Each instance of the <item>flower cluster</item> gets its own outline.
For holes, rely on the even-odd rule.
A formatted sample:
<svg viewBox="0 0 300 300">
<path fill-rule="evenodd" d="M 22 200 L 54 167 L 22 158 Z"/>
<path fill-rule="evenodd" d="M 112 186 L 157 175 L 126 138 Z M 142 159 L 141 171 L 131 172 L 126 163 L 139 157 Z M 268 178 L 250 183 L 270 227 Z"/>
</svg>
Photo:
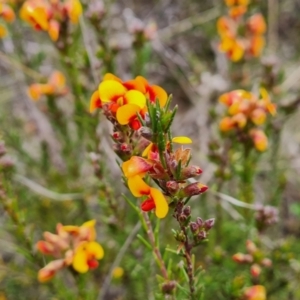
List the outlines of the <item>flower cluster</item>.
<svg viewBox="0 0 300 300">
<path fill-rule="evenodd" d="M 109 120 L 116 121 L 121 125 L 129 125 L 132 129 L 137 130 L 141 127 L 141 122 L 139 121 L 138 114 L 145 119 L 145 115 L 147 111 L 146 101 L 147 97 L 151 103 L 155 103 L 156 99 L 158 99 L 160 106 L 164 107 L 168 98 L 167 94 L 164 89 L 156 85 L 150 85 L 146 79 L 141 76 L 137 76 L 135 79 L 124 82 L 119 78 L 108 72 L 104 77 L 97 90 L 92 95 L 90 103 L 90 112 L 93 112 L 97 108 L 103 108 L 104 112 Z"/>
<path fill-rule="evenodd" d="M 8 23 L 10 23 L 14 21 L 15 19 L 15 14 L 13 10 L 8 4 L 0 2 L 0 20 L 1 22 L 1 19 Z M 0 22 L 0 39 L 1 38 L 5 37 L 7 34 L 7 30 L 5 26 Z"/>
<path fill-rule="evenodd" d="M 34 29 L 38 30 L 47 31 L 50 37 L 53 41 L 57 41 L 59 37 L 61 30 L 65 30 L 65 28 L 69 21 L 74 24 L 77 24 L 80 16 L 82 13 L 82 8 L 81 4 L 79 0 L 64 0 L 66 1 L 59 0 L 55 1 L 39 0 L 26 0 L 21 8 L 20 13 L 21 19 L 30 24 Z"/>
<path fill-rule="evenodd" d="M 272 261 L 268 258 L 264 257 L 264 255 L 261 250 L 257 248 L 257 247 L 252 241 L 248 240 L 246 243 L 247 254 L 239 253 L 234 254 L 232 258 L 235 262 L 242 264 L 249 264 L 251 265 L 250 269 L 250 273 L 253 278 L 258 278 L 261 273 L 262 269 L 262 267 L 271 267 L 272 265 Z"/>
<path fill-rule="evenodd" d="M 163 218 L 167 215 L 169 208 L 166 196 L 174 200 L 199 194 L 205 192 L 208 187 L 198 182 L 190 183 L 188 179 L 200 175 L 203 171 L 197 166 L 189 166 L 191 156 L 190 149 L 179 148 L 173 152 L 173 143 L 187 144 L 193 142 L 187 137 L 171 137 L 170 128 L 176 112 L 169 110 L 170 99 L 165 91 L 159 86 L 149 84 L 145 78 L 138 76 L 134 79 L 125 82 L 112 74 L 106 74 L 97 91 L 93 93 L 90 103 L 90 111 L 92 112 L 97 108 L 101 108 L 108 119 L 114 126 L 112 137 L 115 142 L 114 150 L 124 162 L 121 167 L 129 189 L 135 197 L 144 197 L 141 207 L 143 211 L 155 210 L 157 218 Z M 150 179 L 156 183 L 160 189 L 150 186 Z"/>
<path fill-rule="evenodd" d="M 258 127 L 266 122 L 267 116 L 267 112 L 274 116 L 276 113 L 276 105 L 272 103 L 266 90 L 262 88 L 260 89 L 261 99 L 260 99 L 253 93 L 242 90 L 235 90 L 224 94 L 220 96 L 219 101 L 227 106 L 228 108 L 227 112 L 229 116 L 224 117 L 219 124 L 220 130 L 223 132 L 234 131 L 240 138 L 252 141 L 255 147 L 259 151 L 265 151 L 268 144 L 268 140 L 263 130 Z"/>
<path fill-rule="evenodd" d="M 67 87 L 66 86 L 66 80 L 64 76 L 61 72 L 57 71 L 56 71 L 51 74 L 51 75 L 47 83 L 36 83 L 31 85 L 28 89 L 28 93 L 31 99 L 36 101 L 40 99 L 42 95 L 47 95 L 58 96 L 65 95 L 68 91 Z"/>
<path fill-rule="evenodd" d="M 95 225 L 96 221 L 93 220 L 86 222 L 80 226 L 75 226 L 71 225 L 63 226 L 62 224 L 58 224 L 56 228 L 57 233 L 55 234 L 48 232 L 44 232 L 44 240 L 39 241 L 36 245 L 37 249 L 42 253 L 56 258 L 39 271 L 38 276 L 38 280 L 41 282 L 45 282 L 51 279 L 56 273 L 56 272 L 65 267 L 69 267 L 73 269 L 73 271 L 80 273 L 85 273 L 90 269 L 95 269 L 98 265 L 98 260 L 102 259 L 104 255 L 104 251 L 101 245 L 95 241 L 96 237 Z"/>
<path fill-rule="evenodd" d="M 246 13 L 249 0 L 224 0 L 229 8 L 229 12 L 227 16 L 221 16 L 217 22 L 217 28 L 221 41 L 219 47 L 220 51 L 225 52 L 228 57 L 233 61 L 238 61 L 245 57 L 259 57 L 265 45 L 265 40 L 264 35 L 266 31 L 266 24 L 263 16 L 259 13 L 254 14 L 245 21 L 244 14 Z"/>
</svg>

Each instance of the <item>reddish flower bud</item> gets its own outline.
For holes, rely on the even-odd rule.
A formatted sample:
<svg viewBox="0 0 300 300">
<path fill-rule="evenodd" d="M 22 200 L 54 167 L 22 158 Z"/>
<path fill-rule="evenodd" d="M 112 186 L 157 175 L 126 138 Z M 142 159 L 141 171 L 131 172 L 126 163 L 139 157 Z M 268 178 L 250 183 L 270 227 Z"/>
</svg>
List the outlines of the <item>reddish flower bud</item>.
<svg viewBox="0 0 300 300">
<path fill-rule="evenodd" d="M 171 294 L 173 290 L 174 290 L 176 286 L 176 282 L 174 281 L 170 281 L 165 283 L 162 285 L 162 290 L 163 294 Z"/>
<path fill-rule="evenodd" d="M 201 219 L 203 218 L 197 217 L 196 222 L 199 227 L 202 227 L 204 223 L 205 222 Z"/>
<path fill-rule="evenodd" d="M 194 222 L 191 222 L 189 225 L 192 232 L 195 233 L 198 229 L 198 224 Z"/>
<path fill-rule="evenodd" d="M 233 255 L 232 258 L 235 262 L 239 263 L 243 263 L 245 262 L 244 260 L 245 254 L 241 253 L 237 253 Z"/>
<path fill-rule="evenodd" d="M 251 254 L 255 253 L 257 251 L 257 247 L 256 246 L 251 240 L 247 240 L 246 245 L 247 251 Z"/>
<path fill-rule="evenodd" d="M 252 263 L 253 259 L 253 257 L 251 255 L 247 254 L 239 253 L 237 253 L 233 255 L 232 258 L 235 262 L 240 263 Z"/>
<path fill-rule="evenodd" d="M 207 231 L 208 231 L 214 226 L 215 220 L 214 218 L 210 219 L 209 219 L 204 222 L 204 226 Z"/>
<path fill-rule="evenodd" d="M 189 215 L 190 217 L 191 211 L 191 207 L 190 206 L 186 206 L 183 211 L 184 215 L 188 217 Z"/>
<path fill-rule="evenodd" d="M 130 152 L 131 150 L 131 149 L 130 145 L 126 144 L 127 143 L 122 143 L 120 146 L 120 150 L 123 152 Z"/>
<path fill-rule="evenodd" d="M 251 272 L 252 277 L 256 278 L 259 277 L 260 273 L 261 275 L 261 267 L 257 264 L 253 264 L 250 269 L 250 274 Z"/>
<path fill-rule="evenodd" d="M 183 192 L 184 196 L 188 197 L 196 195 L 198 195 L 205 192 L 208 188 L 208 187 L 200 183 L 197 182 L 195 183 L 190 184 L 183 189 Z"/>
<path fill-rule="evenodd" d="M 166 189 L 167 187 L 168 191 L 172 193 L 176 193 L 177 192 L 179 188 L 179 184 L 175 181 L 168 181 L 166 184 Z"/>
<path fill-rule="evenodd" d="M 116 140 L 118 140 L 120 138 L 121 134 L 120 132 L 113 132 L 112 137 Z"/>
<path fill-rule="evenodd" d="M 181 179 L 186 179 L 194 177 L 200 175 L 202 172 L 201 168 L 200 168 L 197 166 L 188 166 L 190 167 L 183 168 L 181 171 Z"/>
<path fill-rule="evenodd" d="M 265 267 L 271 267 L 272 265 L 272 260 L 269 259 L 269 258 L 265 258 L 261 261 L 261 265 Z"/>
<path fill-rule="evenodd" d="M 206 239 L 207 235 L 207 233 L 203 230 L 199 232 L 197 236 L 197 237 L 199 240 L 203 240 Z"/>
</svg>

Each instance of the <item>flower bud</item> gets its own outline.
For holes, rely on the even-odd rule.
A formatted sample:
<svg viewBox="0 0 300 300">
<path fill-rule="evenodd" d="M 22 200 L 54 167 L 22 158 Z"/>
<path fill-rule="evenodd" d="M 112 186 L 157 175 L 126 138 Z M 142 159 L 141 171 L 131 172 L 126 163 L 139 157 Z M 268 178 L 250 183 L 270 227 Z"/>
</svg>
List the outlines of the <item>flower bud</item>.
<svg viewBox="0 0 300 300">
<path fill-rule="evenodd" d="M 122 143 L 120 146 L 120 150 L 123 152 L 130 152 L 131 150 L 131 146 L 126 143 Z"/>
<path fill-rule="evenodd" d="M 269 258 L 265 258 L 261 261 L 261 265 L 265 267 L 271 267 L 272 265 L 272 260 L 269 259 Z"/>
<path fill-rule="evenodd" d="M 256 246 L 251 240 L 247 240 L 246 245 L 247 251 L 251 254 L 255 253 L 257 251 L 257 247 Z"/>
<path fill-rule="evenodd" d="M 201 168 L 200 168 L 197 166 L 188 166 L 190 167 L 183 168 L 181 171 L 181 179 L 186 179 L 190 178 L 195 177 L 201 174 L 202 172 Z"/>
<path fill-rule="evenodd" d="M 208 188 L 208 187 L 198 182 L 190 184 L 184 188 L 182 192 L 183 192 L 184 196 L 187 197 L 198 195 L 205 192 Z"/>
<path fill-rule="evenodd" d="M 189 226 L 190 226 L 191 231 L 194 233 L 198 230 L 198 226 L 199 227 L 197 223 L 193 222 L 190 222 Z"/>
<path fill-rule="evenodd" d="M 205 222 L 201 219 L 203 218 L 197 217 L 196 222 L 199 227 L 202 227 L 204 223 Z"/>
<path fill-rule="evenodd" d="M 250 269 L 250 274 L 251 272 L 252 277 L 256 278 L 259 277 L 260 273 L 261 275 L 261 267 L 257 264 L 253 264 Z"/>
<path fill-rule="evenodd" d="M 177 192 L 179 188 L 179 184 L 175 181 L 169 181 L 167 182 L 166 183 L 166 187 L 170 193 L 175 193 Z"/>
<path fill-rule="evenodd" d="M 203 240 L 206 239 L 207 235 L 207 233 L 203 230 L 199 232 L 197 236 L 197 237 L 199 240 Z"/>
<path fill-rule="evenodd" d="M 183 211 L 184 215 L 188 217 L 189 215 L 190 217 L 191 211 L 191 207 L 190 206 L 186 206 Z"/>
<path fill-rule="evenodd" d="M 176 285 L 176 282 L 174 281 L 168 281 L 170 282 L 165 282 L 162 286 L 162 290 L 163 294 L 171 294 L 171 292 L 175 289 Z"/>
<path fill-rule="evenodd" d="M 214 226 L 215 220 L 214 218 L 210 219 L 209 219 L 204 222 L 204 226 L 207 231 L 208 231 Z"/>
<path fill-rule="evenodd" d="M 182 213 L 179 217 L 179 221 L 182 223 L 186 222 L 187 218 L 187 216 L 183 214 Z"/>
<path fill-rule="evenodd" d="M 153 134 L 151 129 L 147 127 L 141 126 L 143 127 L 139 128 L 138 133 L 143 137 L 146 139 L 151 141 L 152 137 Z"/>
<path fill-rule="evenodd" d="M 114 131 L 112 135 L 113 139 L 118 140 L 120 139 L 121 135 L 121 133 L 117 131 L 115 133 Z"/>
<path fill-rule="evenodd" d="M 233 261 L 237 262 L 238 263 L 242 263 L 246 262 L 244 260 L 245 254 L 241 253 L 237 253 L 232 256 Z"/>
</svg>

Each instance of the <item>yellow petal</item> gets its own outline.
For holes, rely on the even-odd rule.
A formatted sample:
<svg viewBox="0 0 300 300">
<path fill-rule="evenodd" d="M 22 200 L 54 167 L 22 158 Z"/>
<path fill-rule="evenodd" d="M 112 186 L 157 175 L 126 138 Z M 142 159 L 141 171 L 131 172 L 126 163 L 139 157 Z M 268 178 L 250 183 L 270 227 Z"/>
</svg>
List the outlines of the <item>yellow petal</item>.
<svg viewBox="0 0 300 300">
<path fill-rule="evenodd" d="M 85 233 L 86 238 L 90 241 L 94 241 L 96 238 L 96 232 L 95 228 L 96 220 L 91 220 L 82 224 L 80 228 L 81 230 L 80 234 Z"/>
<path fill-rule="evenodd" d="M 153 145 L 153 143 L 150 143 L 145 149 L 142 154 L 142 157 L 147 157 Z"/>
<path fill-rule="evenodd" d="M 34 8 L 31 14 L 32 19 L 44 30 L 48 30 L 49 25 L 48 21 L 48 17 L 46 9 L 43 7 L 37 7 L 35 8 Z"/>
<path fill-rule="evenodd" d="M 73 24 L 77 24 L 80 16 L 81 16 L 82 12 L 82 8 L 81 4 L 79 0 L 69 0 L 67 4 L 67 11 L 70 19 Z"/>
<path fill-rule="evenodd" d="M 141 109 L 145 107 L 146 103 L 146 98 L 140 91 L 134 90 L 130 90 L 124 95 L 125 99 L 128 104 L 134 104 L 140 107 Z"/>
<path fill-rule="evenodd" d="M 95 219 L 88 221 L 82 224 L 81 226 L 84 227 L 95 227 L 96 221 Z"/>
<path fill-rule="evenodd" d="M 64 225 L 66 226 L 62 226 L 62 229 L 67 232 L 72 233 L 78 233 L 80 229 L 80 228 L 79 226 L 69 225 Z"/>
<path fill-rule="evenodd" d="M 108 103 L 113 101 L 117 101 L 118 98 L 124 96 L 124 95 L 127 91 L 127 90 L 120 82 L 113 80 L 106 80 L 102 82 L 101 82 L 99 86 L 99 96 L 102 102 L 104 102 Z"/>
<path fill-rule="evenodd" d="M 85 251 L 85 247 L 86 249 L 88 243 L 86 242 L 82 242 L 77 248 L 75 252 L 72 265 L 75 270 L 80 273 L 84 273 L 88 271 L 89 269 L 87 262 L 88 257 L 87 256 L 87 252 Z"/>
<path fill-rule="evenodd" d="M 180 136 L 172 138 L 172 142 L 175 143 L 185 144 L 189 144 L 193 142 L 192 141 L 189 137 L 183 136 Z"/>
<path fill-rule="evenodd" d="M 238 42 L 237 41 L 234 45 L 230 54 L 230 59 L 235 62 L 240 60 L 243 57 L 244 53 L 244 49 L 242 45 Z"/>
<path fill-rule="evenodd" d="M 0 38 L 2 38 L 6 36 L 7 34 L 6 26 L 5 28 L 1 23 L 0 26 Z"/>
<path fill-rule="evenodd" d="M 128 186 L 132 194 L 136 197 L 140 197 L 144 195 L 148 195 L 150 191 L 150 187 L 146 184 L 140 176 L 136 175 L 137 176 L 130 177 L 128 180 Z"/>
<path fill-rule="evenodd" d="M 93 256 L 98 260 L 102 259 L 104 256 L 104 251 L 102 247 L 99 243 L 93 241 L 87 244 L 86 249 L 87 253 Z"/>
<path fill-rule="evenodd" d="M 132 104 L 126 104 L 118 108 L 116 116 L 117 120 L 121 125 L 125 125 L 129 123 L 131 119 L 135 117 L 140 110 L 140 108 L 138 105 Z"/>
<path fill-rule="evenodd" d="M 167 215 L 169 208 L 168 204 L 164 196 L 161 192 L 161 191 L 155 188 L 150 188 L 150 195 L 154 202 L 156 207 L 155 210 L 156 216 L 159 218 L 163 218 Z"/>
</svg>

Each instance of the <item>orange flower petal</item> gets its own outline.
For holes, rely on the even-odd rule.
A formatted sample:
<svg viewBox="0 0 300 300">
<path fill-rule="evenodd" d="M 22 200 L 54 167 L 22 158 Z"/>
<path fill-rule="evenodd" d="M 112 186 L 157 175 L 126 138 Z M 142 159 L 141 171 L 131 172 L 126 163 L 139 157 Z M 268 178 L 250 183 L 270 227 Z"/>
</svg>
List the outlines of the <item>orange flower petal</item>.
<svg viewBox="0 0 300 300">
<path fill-rule="evenodd" d="M 40 87 L 40 85 L 38 84 L 32 84 L 28 89 L 28 93 L 31 99 L 37 101 L 41 97 L 42 93 Z"/>
<path fill-rule="evenodd" d="M 52 40 L 52 41 L 56 41 L 58 40 L 60 27 L 59 23 L 55 20 L 50 20 L 49 24 L 48 33 L 49 35 Z"/>
<path fill-rule="evenodd" d="M 254 36 L 250 41 L 250 48 L 249 50 L 251 55 L 253 55 L 255 57 L 261 56 L 260 55 L 265 45 L 265 38 L 262 36 L 257 35 L 259 36 Z"/>
<path fill-rule="evenodd" d="M 116 116 L 117 120 L 120 123 L 118 124 L 124 125 L 128 124 L 134 117 L 136 117 L 137 112 L 141 111 L 140 110 L 140 107 L 134 104 L 126 104 L 118 108 Z"/>
<path fill-rule="evenodd" d="M 120 82 L 113 80 L 106 80 L 102 82 L 101 82 L 99 86 L 99 96 L 102 102 L 107 103 L 114 101 L 112 102 L 114 102 L 118 100 L 118 98 L 123 97 L 127 90 Z"/>
<path fill-rule="evenodd" d="M 150 192 L 150 188 L 143 180 L 140 176 L 136 175 L 137 176 L 130 177 L 128 180 L 128 186 L 132 194 L 136 197 L 140 197 L 144 195 L 148 195 Z"/>
<path fill-rule="evenodd" d="M 103 78 L 103 81 L 111 80 L 116 81 L 120 83 L 122 83 L 122 80 L 118 77 L 114 75 L 111 73 L 106 73 Z"/>
<path fill-rule="evenodd" d="M 224 132 L 229 131 L 234 127 L 234 124 L 231 118 L 230 117 L 226 117 L 221 120 L 219 125 L 219 129 Z"/>
<path fill-rule="evenodd" d="M 92 95 L 90 101 L 90 106 L 89 110 L 91 114 L 92 113 L 98 108 L 101 108 L 102 106 L 102 104 L 99 96 L 99 92 L 97 89 Z"/>
<path fill-rule="evenodd" d="M 130 160 L 123 162 L 122 167 L 123 172 L 126 178 L 127 177 L 128 178 L 136 175 L 140 175 L 144 174 L 150 170 L 153 166 L 153 164 L 147 160 L 141 157 L 136 156 L 132 156 L 130 159 Z"/>
<path fill-rule="evenodd" d="M 262 130 L 258 129 L 254 129 L 250 131 L 250 136 L 251 136 L 255 147 L 258 151 L 262 152 L 266 150 L 268 146 L 268 139 L 264 132 Z"/>
<path fill-rule="evenodd" d="M 5 21 L 10 23 L 14 21 L 15 19 L 15 14 L 13 10 L 10 6 L 3 4 L 2 5 L 2 10 L 1 7 L 1 2 L 0 4 L 0 15 Z"/>
<path fill-rule="evenodd" d="M 155 209 L 156 216 L 159 218 L 164 218 L 167 214 L 169 210 L 169 206 L 164 196 L 161 192 L 161 191 L 155 188 L 150 188 L 150 195 L 153 200 L 155 203 L 156 208 Z"/>
<path fill-rule="evenodd" d="M 149 85 L 147 80 L 142 76 L 138 76 L 134 79 L 137 81 L 138 86 L 137 86 L 139 91 L 140 91 L 144 94 L 146 94 L 147 90 L 147 88 Z"/>
<path fill-rule="evenodd" d="M 151 86 L 151 88 L 155 94 L 160 104 L 160 107 L 164 107 L 165 106 L 168 99 L 168 96 L 165 90 L 159 86 L 155 85 L 152 85 L 154 86 Z"/>
</svg>

